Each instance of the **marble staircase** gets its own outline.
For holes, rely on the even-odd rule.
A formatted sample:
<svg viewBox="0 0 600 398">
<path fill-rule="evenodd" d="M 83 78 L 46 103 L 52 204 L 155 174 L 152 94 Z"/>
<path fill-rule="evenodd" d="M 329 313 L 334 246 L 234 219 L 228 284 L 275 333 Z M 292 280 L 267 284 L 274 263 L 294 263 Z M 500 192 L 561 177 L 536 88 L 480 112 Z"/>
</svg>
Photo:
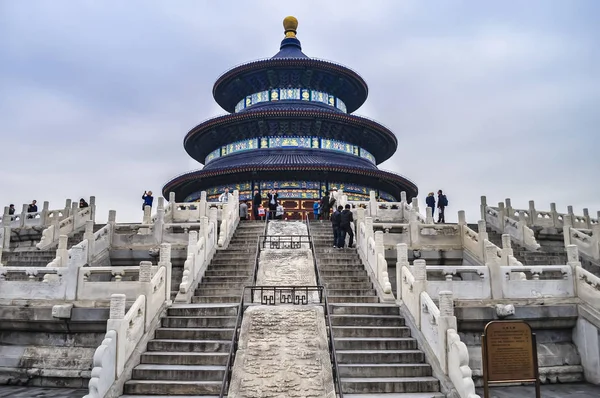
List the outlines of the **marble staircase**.
<svg viewBox="0 0 600 398">
<path fill-rule="evenodd" d="M 124 398 L 131 398 L 171 396 L 196 396 L 219 397 L 234 330 L 240 298 L 244 286 L 251 284 L 252 274 L 256 252 L 256 238 L 263 233 L 264 223 L 242 222 L 238 227 L 227 249 L 218 251 L 208 267 L 205 274 L 189 304 L 175 304 L 168 308 L 166 317 L 162 318 L 160 327 L 156 329 L 154 338 L 148 343 L 146 352 L 141 356 L 141 363 L 133 369 L 132 378 L 124 384 Z"/>
<path fill-rule="evenodd" d="M 330 222 L 312 222 L 310 226 L 320 273 L 330 305 L 332 327 L 343 393 L 345 397 L 354 398 L 364 397 L 411 398 L 440 398 L 445 396 L 440 391 L 439 381 L 433 377 L 431 367 L 425 362 L 425 354 L 420 350 L 396 305 L 380 303 L 369 277 L 355 249 L 333 249 L 333 238 Z"/>
</svg>

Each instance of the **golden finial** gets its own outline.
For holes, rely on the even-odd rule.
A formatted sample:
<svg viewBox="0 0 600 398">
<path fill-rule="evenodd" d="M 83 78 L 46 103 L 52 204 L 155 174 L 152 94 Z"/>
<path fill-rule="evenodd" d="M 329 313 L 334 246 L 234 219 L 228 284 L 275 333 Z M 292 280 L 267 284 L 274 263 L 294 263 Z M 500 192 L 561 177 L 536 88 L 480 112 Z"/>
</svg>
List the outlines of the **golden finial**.
<svg viewBox="0 0 600 398">
<path fill-rule="evenodd" d="M 288 38 L 295 38 L 296 36 L 296 30 L 298 25 L 298 21 L 295 17 L 291 16 L 287 16 L 283 21 L 283 24 L 285 32 L 285 37 Z"/>
</svg>

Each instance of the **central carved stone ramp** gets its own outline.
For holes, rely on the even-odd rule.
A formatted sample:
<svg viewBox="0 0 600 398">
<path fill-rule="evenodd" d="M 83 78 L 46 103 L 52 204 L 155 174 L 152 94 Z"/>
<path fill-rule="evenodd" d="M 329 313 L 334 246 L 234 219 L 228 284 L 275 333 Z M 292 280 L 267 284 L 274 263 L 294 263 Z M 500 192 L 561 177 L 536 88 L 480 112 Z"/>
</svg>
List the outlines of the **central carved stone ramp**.
<svg viewBox="0 0 600 398">
<path fill-rule="evenodd" d="M 365 397 L 410 398 L 441 398 L 445 396 L 440 392 L 439 381 L 433 377 L 431 367 L 426 363 L 424 354 L 418 347 L 396 305 L 378 303 L 377 294 L 361 261 L 354 249 L 345 249 L 341 250 L 333 248 L 333 238 L 330 222 L 312 222 L 311 233 L 319 266 L 320 275 L 325 286 L 331 313 L 331 320 L 340 378 L 344 397 L 353 398 Z"/>
<path fill-rule="evenodd" d="M 162 397 L 172 396 L 191 397 L 219 397 L 237 316 L 237 310 L 243 286 L 251 284 L 256 248 L 257 236 L 261 235 L 265 224 L 249 222 L 240 223 L 227 249 L 218 251 L 208 267 L 204 276 L 196 291 L 191 304 L 174 304 L 167 311 L 167 316 L 161 320 L 161 326 L 155 330 L 155 338 L 148 343 L 147 350 L 142 356 L 140 365 L 134 368 L 131 380 L 125 383 L 123 398 Z"/>
</svg>

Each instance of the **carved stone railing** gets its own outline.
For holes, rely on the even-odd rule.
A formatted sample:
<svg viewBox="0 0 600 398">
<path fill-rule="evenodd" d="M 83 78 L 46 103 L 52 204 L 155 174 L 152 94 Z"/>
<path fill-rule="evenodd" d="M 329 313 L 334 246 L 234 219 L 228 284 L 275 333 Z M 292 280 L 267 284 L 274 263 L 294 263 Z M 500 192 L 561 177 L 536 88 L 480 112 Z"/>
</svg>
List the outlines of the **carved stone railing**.
<svg viewBox="0 0 600 398">
<path fill-rule="evenodd" d="M 368 272 L 375 284 L 376 289 L 383 300 L 394 300 L 388 273 L 388 265 L 386 260 L 383 242 L 383 231 L 378 231 L 374 233 L 372 225 L 372 217 L 366 217 L 364 222 L 360 222 L 358 226 L 358 231 L 356 234 L 356 243 L 359 255 Z"/>
<path fill-rule="evenodd" d="M 218 246 L 222 248 L 226 248 L 235 231 L 239 222 L 239 191 L 235 190 L 233 195 L 229 194 L 228 202 L 222 204 L 222 214 L 218 242 Z"/>
<path fill-rule="evenodd" d="M 573 274 L 571 267 L 567 265 L 564 266 L 501 266 L 500 269 L 503 275 L 502 286 L 503 298 L 536 298 L 559 297 L 575 297 Z M 558 274 L 559 278 L 554 277 Z"/>
<path fill-rule="evenodd" d="M 580 230 L 570 227 L 567 222 L 563 229 L 565 247 L 573 244 L 577 246 L 580 253 L 590 257 L 595 260 L 600 260 L 600 224 L 594 224 L 590 230 Z"/>
<path fill-rule="evenodd" d="M 472 372 L 469 366 L 469 358 L 467 349 L 456 332 L 457 328 L 457 321 L 454 315 L 453 295 L 452 291 L 441 291 L 438 296 L 439 302 L 439 309 L 427 292 L 428 284 L 426 277 L 426 264 L 424 260 L 416 260 L 413 269 L 414 275 L 408 267 L 402 266 L 402 278 L 398 288 L 402 290 L 401 296 L 403 303 L 423 337 L 427 346 L 434 357 L 429 359 L 437 362 L 442 371 L 447 375 L 453 383 L 456 390 L 461 398 L 480 398 L 475 392 L 474 383 L 472 379 Z"/>
<path fill-rule="evenodd" d="M 436 301 L 439 297 L 441 291 L 451 291 L 456 299 L 470 300 L 475 299 L 479 300 L 492 298 L 491 292 L 490 273 L 488 267 L 484 266 L 427 266 L 427 294 Z"/>
<path fill-rule="evenodd" d="M 568 206 L 567 213 L 563 213 L 557 212 L 555 203 L 550 203 L 550 211 L 543 211 L 535 208 L 535 204 L 533 200 L 529 201 L 529 207 L 526 209 L 515 209 L 512 207 L 511 200 L 507 199 L 494 209 L 498 211 L 503 211 L 507 217 L 517 220 L 523 219 L 528 227 L 562 228 L 567 223 L 572 227 L 579 229 L 590 229 L 593 225 L 599 224 L 600 214 L 599 210 L 596 218 L 592 218 L 587 208 L 583 208 L 583 215 L 576 215 L 573 210 L 573 206 Z M 488 206 L 486 196 L 481 196 L 481 206 L 482 214 Z"/>
<path fill-rule="evenodd" d="M 63 235 L 68 235 L 85 227 L 87 221 L 94 221 L 95 215 L 95 201 L 94 197 L 90 197 L 90 206 L 85 208 L 79 208 L 77 203 L 73 203 L 72 209 L 70 215 L 67 217 L 61 217 L 60 214 L 56 214 L 50 219 L 53 223 L 43 230 L 40 242 L 36 244 L 36 247 L 41 250 L 45 250 L 57 244 L 60 236 Z"/>
<path fill-rule="evenodd" d="M 485 208 L 484 213 L 486 223 L 492 227 L 496 231 L 502 233 L 506 233 L 510 235 L 512 239 L 520 245 L 532 251 L 539 250 L 540 246 L 535 237 L 534 231 L 528 226 L 525 217 L 522 212 L 518 221 L 505 215 L 505 211 L 501 205 L 497 210 L 489 206 Z"/>
</svg>

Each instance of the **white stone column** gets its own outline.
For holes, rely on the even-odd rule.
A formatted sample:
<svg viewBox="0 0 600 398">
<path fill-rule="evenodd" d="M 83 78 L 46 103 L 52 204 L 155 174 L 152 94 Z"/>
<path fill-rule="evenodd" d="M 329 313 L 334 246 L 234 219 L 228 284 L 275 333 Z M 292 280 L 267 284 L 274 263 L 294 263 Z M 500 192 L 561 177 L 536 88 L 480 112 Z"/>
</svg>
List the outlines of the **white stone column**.
<svg viewBox="0 0 600 398">
<path fill-rule="evenodd" d="M 87 262 L 91 266 L 95 252 L 95 243 L 94 230 L 93 232 L 94 226 L 94 220 L 88 220 L 85 225 L 84 240 L 87 240 L 88 250 Z"/>
<path fill-rule="evenodd" d="M 535 208 L 535 204 L 533 200 L 530 200 L 529 203 L 529 221 L 528 225 L 531 226 L 535 226 L 537 223 L 537 212 Z"/>
<path fill-rule="evenodd" d="M 452 329 L 457 330 L 457 320 L 454 314 L 454 308 L 453 293 L 450 291 L 439 291 L 439 306 L 440 316 L 438 322 L 438 331 L 440 359 L 440 365 L 445 374 L 448 374 L 447 353 L 447 330 Z"/>
<path fill-rule="evenodd" d="M 481 218 L 482 220 L 486 220 L 487 199 L 486 197 L 487 196 L 481 196 L 481 202 L 480 206 Z"/>
<path fill-rule="evenodd" d="M 396 279 L 397 289 L 396 296 L 399 301 L 402 297 L 402 288 L 401 290 L 402 282 L 402 278 L 401 274 L 403 266 L 409 267 L 408 254 L 408 245 L 405 243 L 400 243 L 396 245 L 397 260 L 396 265 Z"/>
<path fill-rule="evenodd" d="M 365 237 L 367 245 L 369 237 L 373 237 L 374 239 L 373 219 L 372 217 L 366 217 L 365 220 Z"/>
<path fill-rule="evenodd" d="M 379 257 L 380 255 L 385 256 L 385 253 L 383 241 L 383 231 L 377 231 L 374 238 L 375 244 L 375 254 L 376 264 L 375 264 L 377 272 L 377 278 L 382 288 L 384 287 L 384 283 L 383 274 L 385 271 L 387 274 L 387 269 L 383 268 L 384 264 L 381 262 Z"/>
<path fill-rule="evenodd" d="M 356 209 L 357 219 L 357 226 L 358 226 L 365 221 L 365 209 L 361 207 L 359 207 Z M 360 231 L 359 231 L 357 227 L 357 236 Z"/>
<path fill-rule="evenodd" d="M 433 219 L 432 208 L 428 206 L 426 208 L 426 224 L 432 224 L 434 223 Z"/>
<path fill-rule="evenodd" d="M 415 196 L 415 198 L 412 198 L 412 212 L 416 214 L 418 214 L 420 212 L 419 207 L 418 200 Z"/>
<path fill-rule="evenodd" d="M 9 206 L 5 206 L 3 215 L 2 224 L 4 226 L 10 226 L 12 221 L 12 217 L 13 216 L 9 215 Z"/>
<path fill-rule="evenodd" d="M 89 219 L 93 221 L 95 224 L 96 208 L 96 197 L 94 196 L 90 196 L 89 200 L 90 214 Z"/>
<path fill-rule="evenodd" d="M 570 230 L 572 226 L 572 222 L 570 218 L 571 217 L 563 217 L 563 233 L 564 243 L 565 247 L 571 245 L 571 241 Z"/>
<path fill-rule="evenodd" d="M 166 277 L 165 284 L 166 282 L 165 297 L 166 302 L 167 300 L 167 305 L 170 305 L 172 303 L 171 298 L 171 290 L 172 272 L 171 249 L 171 244 L 167 243 L 163 243 L 160 245 L 159 258 L 159 266 L 165 266 L 166 270 Z"/>
<path fill-rule="evenodd" d="M 144 208 L 143 219 L 142 224 L 148 225 L 151 224 L 151 207 L 146 205 Z"/>
<path fill-rule="evenodd" d="M 572 204 L 571 206 L 570 204 L 568 207 L 567 205 L 567 210 L 568 218 L 570 219 L 571 223 L 570 225 L 573 227 L 576 227 L 575 217 Z"/>
<path fill-rule="evenodd" d="M 592 227 L 592 254 L 593 258 L 597 260 L 600 259 L 600 224 L 593 224 Z"/>
<path fill-rule="evenodd" d="M 412 294 L 415 296 L 419 303 L 419 307 L 416 311 L 416 313 L 412 314 L 415 319 L 415 323 L 418 329 L 421 329 L 421 304 L 420 300 L 422 292 L 427 291 L 427 278 L 426 261 L 422 259 L 414 260 L 413 265 L 412 272 L 415 279 L 413 286 Z"/>
<path fill-rule="evenodd" d="M 145 283 L 149 283 L 151 281 L 152 277 L 152 262 L 148 261 L 142 261 L 140 262 L 139 271 L 139 282 Z"/>
<path fill-rule="evenodd" d="M 124 319 L 125 314 L 126 302 L 126 294 L 112 294 L 110 301 L 110 312 L 109 319 L 115 320 L 119 320 Z"/>
<path fill-rule="evenodd" d="M 485 246 L 485 257 L 486 261 L 485 264 L 489 269 L 492 299 L 503 299 L 502 280 L 503 276 L 501 273 L 500 264 L 496 252 L 496 247 L 490 243 Z"/>
<path fill-rule="evenodd" d="M 208 217 L 204 216 L 200 219 L 201 226 L 200 229 L 200 233 L 203 237 L 204 239 L 204 248 L 205 246 L 204 254 L 204 258 L 202 259 L 202 263 L 203 263 L 208 259 L 209 255 L 208 245 L 209 233 L 209 221 Z"/>
<path fill-rule="evenodd" d="M 509 234 L 503 234 L 502 237 L 502 255 L 501 264 L 504 265 L 509 265 L 509 256 L 513 256 L 514 255 L 511 243 L 511 238 Z"/>
<path fill-rule="evenodd" d="M 400 207 L 401 211 L 401 219 L 405 221 L 408 220 L 409 216 L 410 215 L 406 214 L 405 208 L 407 204 L 407 195 L 406 191 L 401 191 L 400 201 L 401 203 Z"/>
<path fill-rule="evenodd" d="M 485 259 L 485 242 L 488 238 L 487 228 L 485 220 L 479 220 L 478 223 L 478 238 L 480 246 L 480 251 L 481 257 Z"/>
<path fill-rule="evenodd" d="M 573 280 L 575 296 L 579 295 L 578 294 L 578 290 L 577 273 L 576 274 L 577 267 L 581 267 L 581 263 L 579 259 L 579 253 L 577 245 L 569 245 L 566 247 L 567 255 L 567 264 L 571 267 L 572 271 L 572 280 Z"/>
<path fill-rule="evenodd" d="M 514 210 L 512 207 L 511 200 L 510 198 L 506 198 L 505 201 L 505 205 L 506 213 L 507 217 L 512 218 L 514 217 Z"/>
<path fill-rule="evenodd" d="M 420 223 L 416 220 L 416 213 L 413 208 L 410 213 L 409 224 L 408 228 L 409 232 L 410 241 L 409 245 L 411 249 L 416 249 L 420 248 L 420 235 L 419 231 L 420 227 Z"/>
<path fill-rule="evenodd" d="M 556 203 L 550 203 L 550 210 L 553 228 L 554 227 L 556 228 L 561 227 L 561 224 L 558 218 L 558 213 L 556 209 Z"/>
<path fill-rule="evenodd" d="M 44 201 L 43 204 L 43 206 L 41 214 L 42 226 L 47 227 L 50 223 L 48 218 L 49 208 L 49 203 L 48 201 Z"/>
<path fill-rule="evenodd" d="M 25 221 L 27 217 L 28 204 L 23 204 L 22 209 L 21 216 L 19 222 L 19 227 L 21 227 L 21 228 L 25 226 Z"/>
<path fill-rule="evenodd" d="M 163 239 L 165 219 L 164 198 L 160 197 L 159 196 L 158 200 L 156 220 L 155 219 L 154 225 L 153 232 L 156 242 L 161 243 Z"/>
<path fill-rule="evenodd" d="M 67 246 L 68 240 L 68 236 L 66 235 L 60 235 L 59 240 L 58 248 L 56 253 L 57 257 L 60 257 L 60 261 L 59 266 L 63 267 L 67 267 L 69 258 Z"/>
<path fill-rule="evenodd" d="M 108 220 L 107 223 L 109 226 L 109 245 L 113 245 L 113 239 L 115 231 L 116 219 L 116 210 L 109 210 Z"/>
<path fill-rule="evenodd" d="M 218 212 L 217 208 L 214 207 L 209 209 L 209 221 L 213 224 L 214 228 L 213 239 L 213 245 L 216 245 L 218 240 L 218 230 L 217 232 L 218 224 Z"/>
<path fill-rule="evenodd" d="M 72 203 L 71 199 L 66 199 L 65 204 L 63 219 L 68 217 L 73 214 L 71 214 L 72 207 Z"/>
<path fill-rule="evenodd" d="M 506 213 L 503 202 L 499 202 L 498 205 L 498 215 L 500 230 L 503 233 L 505 229 L 505 219 Z"/>
<path fill-rule="evenodd" d="M 586 229 L 590 229 L 592 225 L 591 223 L 591 219 L 589 214 L 589 210 L 588 208 L 584 208 L 583 211 L 583 213 L 585 221 L 585 227 Z"/>
<path fill-rule="evenodd" d="M 73 218 L 73 221 L 71 231 L 68 232 L 74 231 L 80 219 L 78 202 L 73 202 L 72 205 L 71 213 Z"/>
<path fill-rule="evenodd" d="M 201 196 L 199 204 L 199 217 L 201 218 L 207 216 L 207 195 L 206 191 L 201 191 Z"/>
<path fill-rule="evenodd" d="M 369 194 L 369 202 L 370 216 L 372 217 L 376 217 L 378 212 L 378 208 L 376 196 L 376 192 L 374 191 L 370 191 Z"/>
</svg>

